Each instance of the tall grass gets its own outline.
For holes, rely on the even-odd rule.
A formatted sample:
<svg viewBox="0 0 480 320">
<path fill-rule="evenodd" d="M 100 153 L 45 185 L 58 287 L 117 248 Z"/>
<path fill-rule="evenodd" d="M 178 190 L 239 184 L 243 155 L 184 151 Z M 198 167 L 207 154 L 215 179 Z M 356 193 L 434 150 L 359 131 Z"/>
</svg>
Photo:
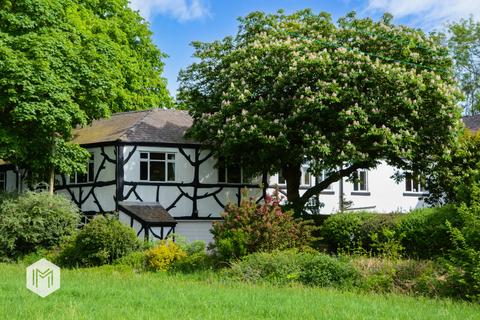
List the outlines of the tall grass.
<svg viewBox="0 0 480 320">
<path fill-rule="evenodd" d="M 25 288 L 25 266 L 0 264 L 0 319 L 463 319 L 477 319 L 480 314 L 480 306 L 466 303 L 391 295 L 377 295 L 300 287 L 277 287 L 265 285 L 256 286 L 230 281 L 223 281 L 214 275 L 203 275 L 203 279 L 193 276 L 178 276 L 159 273 L 146 273 L 138 274 L 131 271 L 111 267 L 71 270 L 62 270 L 62 280 L 60 290 L 45 298 L 40 298 Z"/>
</svg>

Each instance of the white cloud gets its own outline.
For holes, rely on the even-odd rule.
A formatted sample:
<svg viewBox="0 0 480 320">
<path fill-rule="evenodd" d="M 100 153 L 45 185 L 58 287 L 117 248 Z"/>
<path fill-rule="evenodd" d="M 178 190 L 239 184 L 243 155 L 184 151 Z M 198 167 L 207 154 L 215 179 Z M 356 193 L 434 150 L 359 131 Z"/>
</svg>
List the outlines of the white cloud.
<svg viewBox="0 0 480 320">
<path fill-rule="evenodd" d="M 209 11 L 205 3 L 201 0 L 130 0 L 130 7 L 135 10 L 139 10 L 141 15 L 147 20 L 149 20 L 159 14 L 168 15 L 172 16 L 180 21 L 185 21 L 199 19 L 210 15 Z"/>
<path fill-rule="evenodd" d="M 480 0 L 368 0 L 366 11 L 373 11 L 377 12 L 382 11 L 389 12 L 393 14 L 395 18 L 402 18 L 409 17 L 413 19 L 412 23 L 428 28 L 438 27 L 447 22 L 453 22 L 463 18 L 467 18 L 472 14 L 476 19 L 480 19 Z"/>
</svg>

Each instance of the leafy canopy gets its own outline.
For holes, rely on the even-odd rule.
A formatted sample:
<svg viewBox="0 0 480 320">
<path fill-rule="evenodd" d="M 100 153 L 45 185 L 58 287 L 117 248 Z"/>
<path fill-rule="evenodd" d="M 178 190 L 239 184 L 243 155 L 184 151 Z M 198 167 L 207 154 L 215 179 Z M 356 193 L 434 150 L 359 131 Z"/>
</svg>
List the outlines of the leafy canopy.
<svg viewBox="0 0 480 320">
<path fill-rule="evenodd" d="M 335 24 L 327 13 L 314 14 L 310 9 L 287 15 L 280 11 L 276 14 L 252 13 L 240 20 L 238 34 L 210 43 L 194 42 L 195 56 L 199 60 L 180 73 L 179 103 L 189 110 L 195 121 L 189 134 L 213 149 L 228 162 L 241 164 L 248 173 L 275 172 L 282 171 L 286 179 L 289 201 L 303 203 L 342 176 L 348 176 L 357 169 L 375 167 L 381 159 L 397 167 L 412 170 L 427 167 L 433 157 L 448 150 L 456 138 L 460 112 L 457 102 L 460 97 L 453 78 L 452 63 L 439 37 L 426 35 L 420 30 L 393 25 L 388 14 L 377 22 L 367 19 L 358 19 L 352 12 Z M 298 190 L 301 163 L 310 163 L 310 171 L 316 175 L 324 168 L 332 173 L 325 181 L 307 191 L 300 199 Z"/>
<path fill-rule="evenodd" d="M 94 119 L 108 116 L 114 112 L 150 108 L 154 106 L 171 106 L 171 99 L 167 91 L 165 79 L 161 77 L 164 54 L 151 42 L 151 33 L 146 22 L 138 14 L 129 8 L 127 0 L 43 0 L 31 1 L 23 0 L 11 1 L 1 1 L 0 9 L 0 158 L 27 168 L 39 176 L 53 166 L 60 172 L 67 173 L 77 170 L 84 170 L 84 164 L 89 155 L 86 151 L 71 143 L 73 127 L 90 123 Z"/>
<path fill-rule="evenodd" d="M 449 30 L 451 35 L 448 41 L 448 45 L 454 58 L 456 75 L 460 86 L 465 95 L 464 107 L 467 114 L 476 114 L 480 112 L 480 22 L 474 20 L 472 16 L 468 19 L 463 19 L 458 22 L 449 25 Z"/>
</svg>

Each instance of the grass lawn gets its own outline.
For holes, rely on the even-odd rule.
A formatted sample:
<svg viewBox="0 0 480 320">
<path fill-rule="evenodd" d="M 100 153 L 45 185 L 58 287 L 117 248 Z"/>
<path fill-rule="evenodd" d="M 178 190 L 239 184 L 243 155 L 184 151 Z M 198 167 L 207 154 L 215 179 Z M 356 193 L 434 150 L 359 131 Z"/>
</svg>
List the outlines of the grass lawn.
<svg viewBox="0 0 480 320">
<path fill-rule="evenodd" d="M 371 319 L 480 319 L 480 305 L 442 300 L 436 300 L 389 295 L 372 295 L 338 291 L 334 290 L 297 287 L 280 288 L 269 286 L 256 286 L 232 282 L 223 282 L 213 277 L 201 280 L 197 279 L 193 276 L 177 276 L 150 273 L 142 274 L 106 268 L 71 270 L 62 270 L 61 289 L 45 298 L 39 297 L 25 288 L 25 266 L 0 264 L 0 319 L 250 319 Z"/>
</svg>

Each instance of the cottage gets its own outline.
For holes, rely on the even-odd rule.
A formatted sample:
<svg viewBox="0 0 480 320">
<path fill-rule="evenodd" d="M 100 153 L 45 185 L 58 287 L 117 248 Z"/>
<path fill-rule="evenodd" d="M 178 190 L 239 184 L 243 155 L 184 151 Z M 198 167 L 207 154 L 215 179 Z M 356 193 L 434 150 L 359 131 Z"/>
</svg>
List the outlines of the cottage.
<svg viewBox="0 0 480 320">
<path fill-rule="evenodd" d="M 212 241 L 210 230 L 212 222 L 219 219 L 224 206 L 229 202 L 239 203 L 241 199 L 241 190 L 246 187 L 251 195 L 260 201 L 275 185 L 285 188 L 285 181 L 281 175 L 264 176 L 247 180 L 243 177 L 241 168 L 220 166 L 210 151 L 202 149 L 199 143 L 185 138 L 184 134 L 192 124 L 192 119 L 185 111 L 154 109 L 143 111 L 118 113 L 107 119 L 96 120 L 89 126 L 75 130 L 74 141 L 87 149 L 91 155 L 86 174 L 75 174 L 71 176 L 57 176 L 55 190 L 71 198 L 81 209 L 86 217 L 102 212 L 119 211 L 119 220 L 135 229 L 139 237 L 146 239 L 162 239 L 174 232 L 185 236 L 190 240 Z M 396 169 L 382 162 L 375 170 L 358 170 L 358 179 L 352 183 L 345 178 L 331 185 L 314 200 L 323 204 L 320 213 L 327 214 L 338 212 L 340 201 L 351 203 L 350 208 L 382 212 L 405 211 L 424 206 L 423 197 L 428 194 L 414 176 L 409 176 L 401 183 L 397 183 L 391 178 Z M 22 188 L 22 171 L 7 163 L 0 162 L 0 190 L 14 191 Z M 302 171 L 301 189 L 305 190 L 322 179 L 323 175 L 315 177 L 310 174 L 305 166 Z M 465 124 L 473 129 L 480 123 L 480 118 L 466 117 Z"/>
</svg>

